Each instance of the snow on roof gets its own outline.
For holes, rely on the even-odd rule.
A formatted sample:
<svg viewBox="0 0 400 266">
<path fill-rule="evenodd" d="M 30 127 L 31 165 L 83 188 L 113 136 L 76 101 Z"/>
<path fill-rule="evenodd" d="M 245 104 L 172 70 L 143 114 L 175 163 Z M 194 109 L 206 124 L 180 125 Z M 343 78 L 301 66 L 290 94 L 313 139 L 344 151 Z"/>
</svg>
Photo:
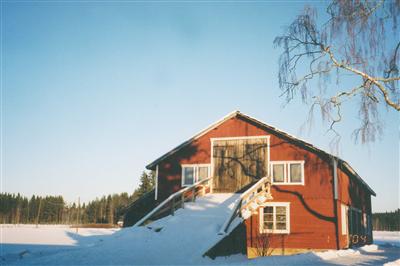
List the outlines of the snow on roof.
<svg viewBox="0 0 400 266">
<path fill-rule="evenodd" d="M 376 196 L 376 194 L 362 178 L 358 174 L 347 162 L 327 152 L 300 138 L 285 132 L 260 120 L 244 114 L 237 110 L 235 110 L 209 126 L 204 129 L 189 139 L 165 154 L 146 166 L 147 169 L 154 170 L 157 164 L 165 159 L 170 156 L 174 154 L 187 145 L 188 145 L 194 141 L 231 118 L 238 117 L 251 121 L 256 124 L 267 129 L 276 133 L 282 136 L 290 139 L 296 143 L 304 146 L 316 152 L 324 155 L 338 161 L 338 165 L 341 166 L 356 178 L 372 195 Z"/>
</svg>

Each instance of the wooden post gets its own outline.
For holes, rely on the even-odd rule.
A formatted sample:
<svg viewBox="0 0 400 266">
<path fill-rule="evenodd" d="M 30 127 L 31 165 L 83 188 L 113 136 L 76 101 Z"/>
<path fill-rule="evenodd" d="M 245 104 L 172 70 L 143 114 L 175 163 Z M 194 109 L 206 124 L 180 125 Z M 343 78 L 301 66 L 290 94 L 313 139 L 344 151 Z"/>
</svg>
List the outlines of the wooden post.
<svg viewBox="0 0 400 266">
<path fill-rule="evenodd" d="M 172 203 L 171 208 L 171 215 L 174 215 L 175 209 L 175 197 L 173 197 L 171 203 Z"/>
<path fill-rule="evenodd" d="M 192 198 L 192 202 L 196 201 L 195 200 L 195 187 L 193 187 L 192 190 L 192 196 L 191 194 Z"/>
<path fill-rule="evenodd" d="M 181 206 L 184 210 L 184 206 L 185 197 L 184 193 L 185 195 L 184 191 L 181 195 Z"/>
</svg>

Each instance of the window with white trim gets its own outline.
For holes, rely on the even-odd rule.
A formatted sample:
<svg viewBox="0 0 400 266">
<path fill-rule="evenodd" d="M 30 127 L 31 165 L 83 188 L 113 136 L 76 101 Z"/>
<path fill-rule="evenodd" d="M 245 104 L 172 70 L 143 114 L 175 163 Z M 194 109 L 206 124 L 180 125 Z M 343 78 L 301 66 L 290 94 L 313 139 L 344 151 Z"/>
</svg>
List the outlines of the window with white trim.
<svg viewBox="0 0 400 266">
<path fill-rule="evenodd" d="M 282 203 L 272 202 L 265 205 L 260 210 L 260 233 L 290 233 L 290 203 L 286 202 Z"/>
<path fill-rule="evenodd" d="M 270 163 L 272 179 L 272 184 L 291 184 L 304 185 L 304 161 L 271 161 Z"/>
<path fill-rule="evenodd" d="M 182 165 L 182 186 L 188 186 L 193 185 L 193 184 L 209 177 L 210 177 L 210 165 L 208 164 L 192 164 L 188 165 Z"/>
</svg>

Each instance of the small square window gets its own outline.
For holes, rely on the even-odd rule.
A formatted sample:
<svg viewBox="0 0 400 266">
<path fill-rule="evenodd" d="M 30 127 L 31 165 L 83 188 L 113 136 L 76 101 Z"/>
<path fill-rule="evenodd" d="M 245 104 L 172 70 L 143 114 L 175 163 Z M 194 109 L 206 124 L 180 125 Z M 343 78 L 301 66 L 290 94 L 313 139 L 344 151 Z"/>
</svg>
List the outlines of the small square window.
<svg viewBox="0 0 400 266">
<path fill-rule="evenodd" d="M 194 164 L 192 165 L 182 165 L 182 186 L 189 186 L 194 184 L 202 180 L 209 178 L 210 169 L 210 165 L 206 164 L 202 164 L 196 165 L 198 164 Z"/>
<path fill-rule="evenodd" d="M 278 233 L 289 233 L 289 203 L 270 203 L 270 205 L 265 206 L 263 209 L 262 219 L 264 219 L 259 223 L 262 225 L 261 232 Z"/>
<path fill-rule="evenodd" d="M 304 161 L 271 161 L 270 166 L 271 173 L 272 179 L 272 183 L 276 184 L 289 185 L 293 184 L 294 185 L 304 185 Z"/>
</svg>

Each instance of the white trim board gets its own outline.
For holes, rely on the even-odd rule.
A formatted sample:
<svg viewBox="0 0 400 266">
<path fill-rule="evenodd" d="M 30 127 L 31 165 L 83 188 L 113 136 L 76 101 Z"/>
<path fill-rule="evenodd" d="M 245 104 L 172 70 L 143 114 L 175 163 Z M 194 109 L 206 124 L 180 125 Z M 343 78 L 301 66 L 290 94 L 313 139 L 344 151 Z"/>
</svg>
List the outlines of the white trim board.
<svg viewBox="0 0 400 266">
<path fill-rule="evenodd" d="M 159 173 L 159 166 L 157 163 L 156 167 L 155 180 L 155 200 L 159 199 L 158 198 L 158 183 L 159 175 L 158 177 Z"/>
<path fill-rule="evenodd" d="M 253 136 L 246 136 L 228 137 L 222 137 L 210 138 L 211 142 L 215 141 L 224 140 L 233 140 L 250 139 L 270 139 L 270 135 L 257 135 Z"/>
</svg>

